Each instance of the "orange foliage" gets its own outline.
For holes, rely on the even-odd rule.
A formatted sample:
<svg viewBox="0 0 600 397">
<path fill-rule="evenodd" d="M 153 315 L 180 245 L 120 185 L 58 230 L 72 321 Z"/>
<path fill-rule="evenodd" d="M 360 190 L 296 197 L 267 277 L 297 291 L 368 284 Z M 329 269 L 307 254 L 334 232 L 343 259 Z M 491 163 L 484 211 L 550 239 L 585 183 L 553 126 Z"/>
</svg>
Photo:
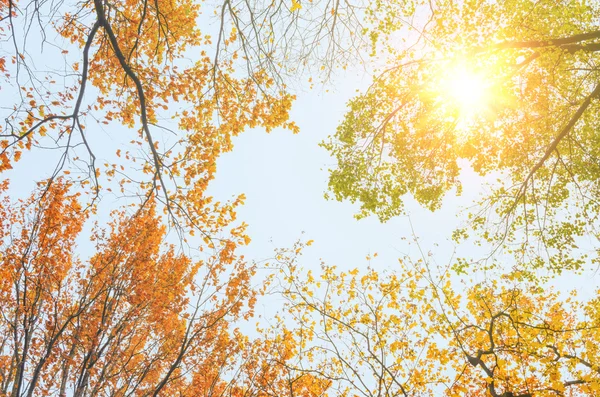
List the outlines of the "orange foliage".
<svg viewBox="0 0 600 397">
<path fill-rule="evenodd" d="M 12 206 L 5 194 L 0 202 L 0 238 L 2 242 L 0 273 L 0 306 L 4 309 L 0 318 L 0 396 L 75 395 L 155 395 L 192 396 L 207 395 L 218 389 L 232 388 L 232 379 L 240 376 L 234 371 L 235 357 L 242 355 L 244 338 L 230 330 L 230 322 L 251 315 L 256 293 L 250 287 L 250 278 L 255 270 L 235 255 L 235 244 L 229 240 L 224 248 L 202 258 L 193 259 L 165 243 L 165 230 L 152 202 L 132 216 L 123 211 L 115 211 L 107 228 L 95 226 L 91 236 L 96 251 L 87 259 L 77 256 L 78 239 L 88 217 L 80 205 L 78 193 L 73 193 L 68 183 L 58 180 L 51 186 Z"/>
<path fill-rule="evenodd" d="M 209 205 L 213 199 L 205 195 L 208 184 L 215 176 L 217 156 L 232 149 L 232 138 L 248 128 L 261 127 L 269 131 L 276 127 L 284 127 L 296 132 L 298 127 L 287 119 L 294 97 L 274 82 L 276 77 L 259 68 L 242 75 L 234 68 L 236 56 L 227 54 L 235 39 L 235 26 L 224 24 L 216 43 L 199 25 L 201 3 L 190 0 L 164 1 L 125 1 L 108 3 L 90 0 L 73 4 L 62 4 L 58 10 L 41 8 L 36 13 L 47 13 L 50 21 L 41 36 L 53 34 L 63 38 L 65 43 L 60 54 L 54 54 L 47 59 L 64 57 L 65 71 L 53 73 L 36 69 L 31 59 L 24 55 L 27 49 L 16 46 L 14 56 L 0 54 L 0 73 L 4 76 L 9 95 L 14 94 L 14 103 L 7 104 L 6 125 L 0 127 L 0 172 L 12 168 L 25 151 L 37 146 L 57 148 L 63 153 L 50 180 L 62 175 L 85 187 L 95 203 L 102 184 L 111 191 L 127 194 L 131 192 L 144 198 L 157 197 L 172 220 L 188 231 L 195 230 L 210 236 L 222 226 L 222 217 L 233 217 L 230 203 Z M 128 129 L 130 146 L 94 145 L 102 124 L 118 123 Z M 6 4 L 0 2 L 0 39 L 8 41 L 16 37 L 13 28 L 32 23 L 27 16 L 15 14 L 5 18 Z M 74 173 L 66 167 L 66 159 L 85 163 L 88 171 Z M 23 69 L 39 74 L 33 82 L 19 77 Z M 96 163 L 102 152 L 102 158 L 115 157 L 115 162 Z M 215 44 L 220 50 L 214 55 L 208 55 Z M 193 62 L 188 59 L 190 53 L 199 54 Z M 13 8 L 23 6 L 17 1 L 10 3 Z M 91 129 L 90 122 L 100 126 Z M 57 83 L 57 73 L 62 79 Z"/>
</svg>

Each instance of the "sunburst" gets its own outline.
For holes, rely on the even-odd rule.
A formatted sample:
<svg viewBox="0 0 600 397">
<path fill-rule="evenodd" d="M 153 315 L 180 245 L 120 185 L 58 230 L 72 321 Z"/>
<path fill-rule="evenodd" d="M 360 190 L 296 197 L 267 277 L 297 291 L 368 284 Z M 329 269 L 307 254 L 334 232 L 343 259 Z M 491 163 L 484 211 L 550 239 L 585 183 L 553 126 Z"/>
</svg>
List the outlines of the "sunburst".
<svg viewBox="0 0 600 397">
<path fill-rule="evenodd" d="M 451 105 L 457 109 L 461 118 L 471 118 L 484 112 L 488 108 L 490 97 L 490 85 L 488 80 L 482 73 L 478 73 L 471 70 L 464 66 L 456 66 L 448 71 L 443 78 L 442 88 L 445 96 L 450 101 Z"/>
</svg>

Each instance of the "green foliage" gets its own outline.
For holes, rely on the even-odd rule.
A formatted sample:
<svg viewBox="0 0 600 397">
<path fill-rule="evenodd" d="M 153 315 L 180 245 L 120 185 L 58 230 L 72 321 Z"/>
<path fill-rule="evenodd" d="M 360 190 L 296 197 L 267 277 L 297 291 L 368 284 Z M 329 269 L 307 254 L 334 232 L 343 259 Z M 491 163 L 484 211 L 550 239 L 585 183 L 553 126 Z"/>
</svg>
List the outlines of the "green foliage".
<svg viewBox="0 0 600 397">
<path fill-rule="evenodd" d="M 413 44 L 399 47 L 394 38 L 394 31 L 400 34 L 409 22 L 392 26 L 382 22 L 377 48 L 389 48 L 388 68 L 380 72 L 369 88 L 350 102 L 346 116 L 335 134 L 322 145 L 337 159 L 337 168 L 331 170 L 329 188 L 336 199 L 360 203 L 359 218 L 375 213 L 382 222 L 402 213 L 405 196 L 409 195 L 431 210 L 438 209 L 448 191 L 461 192 L 460 167 L 467 164 L 481 176 L 500 179 L 471 216 L 470 228 L 477 230 L 480 241 L 507 248 L 533 267 L 548 267 L 555 270 L 580 268 L 587 258 L 570 252 L 577 250 L 581 236 L 595 236 L 598 225 L 600 158 L 600 102 L 600 34 L 593 16 L 599 13 L 598 4 L 581 1 L 556 2 L 548 1 L 447 1 L 430 5 L 429 1 L 416 5 L 411 25 L 418 34 Z M 483 93 L 477 98 L 465 98 L 468 82 L 459 81 L 462 74 L 477 80 Z M 375 4 L 376 10 L 387 6 Z"/>
</svg>

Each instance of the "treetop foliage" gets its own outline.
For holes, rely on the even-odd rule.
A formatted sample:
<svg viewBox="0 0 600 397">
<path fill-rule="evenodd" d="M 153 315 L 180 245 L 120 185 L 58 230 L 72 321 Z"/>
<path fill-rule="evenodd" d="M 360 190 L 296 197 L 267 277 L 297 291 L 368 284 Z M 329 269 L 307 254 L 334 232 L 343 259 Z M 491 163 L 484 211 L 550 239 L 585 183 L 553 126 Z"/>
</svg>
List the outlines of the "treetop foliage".
<svg viewBox="0 0 600 397">
<path fill-rule="evenodd" d="M 84 1 L 0 0 L 0 75 L 1 83 L 0 171 L 0 397 L 67 396 L 355 397 L 430 396 L 522 397 L 593 396 L 600 394 L 600 306 L 598 291 L 579 293 L 560 278 L 597 266 L 599 195 L 600 4 L 581 0 L 554 1 L 230 0 L 211 2 L 184 0 L 88 0 Z M 359 217 L 375 215 L 384 222 L 404 212 L 408 195 L 432 211 L 440 208 L 447 192 L 461 193 L 461 171 L 468 166 L 490 183 L 491 189 L 469 212 L 467 226 L 453 233 L 455 243 L 489 246 L 490 256 L 481 262 L 453 256 L 443 267 L 413 239 L 420 256 L 405 256 L 387 269 L 303 266 L 301 256 L 313 240 L 278 249 L 271 261 L 249 262 L 240 251 L 252 239 L 236 212 L 246 197 L 242 193 L 228 202 L 219 202 L 207 193 L 220 155 L 233 149 L 234 138 L 250 128 L 300 130 L 290 115 L 298 81 L 330 82 L 338 69 L 378 66 L 371 86 L 352 99 L 336 133 L 322 143 L 338 163 L 330 172 L 330 194 L 335 198 L 360 203 Z M 8 179 L 9 170 L 31 166 L 46 172 L 29 198 L 14 198 Z M 108 217 L 100 218 L 97 210 L 108 193 L 121 199 Z M 274 314 L 262 319 L 256 309 L 260 302 Z M 49 164 L 33 157 L 45 151 L 53 153 Z M 172 244 L 167 232 L 175 226 L 180 244 Z"/>
<path fill-rule="evenodd" d="M 599 82 L 598 57 L 600 34 L 597 23 L 598 3 L 581 1 L 553 2 L 522 1 L 514 2 L 433 2 L 432 8 L 415 18 L 419 31 L 418 38 L 409 48 L 397 46 L 386 34 L 378 47 L 389 54 L 387 66 L 377 75 L 370 88 L 350 101 L 348 113 L 333 136 L 322 144 L 337 160 L 337 167 L 331 171 L 329 188 L 334 198 L 360 202 L 359 218 L 374 213 L 383 221 L 402 213 L 404 198 L 409 195 L 431 210 L 439 209 L 446 192 L 462 192 L 460 172 L 466 165 L 490 180 L 500 177 L 500 183 L 492 183 L 492 193 L 482 199 L 478 210 L 473 212 L 469 228 L 480 229 L 482 240 L 520 252 L 530 264 L 554 269 L 579 268 L 586 258 L 569 258 L 569 252 L 576 249 L 578 237 L 595 233 L 597 225 L 598 169 L 597 143 Z M 469 109 L 445 87 L 465 78 L 460 74 L 476 77 L 483 91 Z M 388 26 L 389 33 L 402 26 Z M 545 253 L 536 252 L 541 244 Z"/>
</svg>

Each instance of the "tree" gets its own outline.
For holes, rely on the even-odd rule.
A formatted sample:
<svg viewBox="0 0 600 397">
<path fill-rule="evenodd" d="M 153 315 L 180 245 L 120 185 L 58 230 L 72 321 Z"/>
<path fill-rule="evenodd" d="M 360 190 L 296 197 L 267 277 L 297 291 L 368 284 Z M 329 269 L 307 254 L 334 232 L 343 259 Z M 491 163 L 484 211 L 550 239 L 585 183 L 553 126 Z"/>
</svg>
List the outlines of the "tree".
<svg viewBox="0 0 600 397">
<path fill-rule="evenodd" d="M 575 1 L 562 2 L 540 1 L 496 2 L 473 1 L 411 2 L 409 6 L 397 1 L 379 5 L 375 8 L 396 8 L 395 16 L 402 13 L 416 17 L 407 38 L 418 37 L 399 49 L 397 37 L 407 23 L 390 23 L 383 25 L 374 40 L 374 51 L 386 52 L 388 63 L 365 92 L 355 97 L 348 105 L 348 112 L 334 136 L 323 144 L 337 159 L 337 167 L 331 171 L 329 188 L 335 198 L 361 202 L 359 217 L 374 213 L 383 221 L 402 213 L 404 196 L 410 195 L 423 205 L 433 210 L 439 208 L 445 194 L 451 190 L 461 193 L 460 171 L 467 166 L 491 180 L 501 178 L 472 214 L 469 228 L 479 230 L 481 239 L 514 253 L 521 263 L 532 268 L 544 267 L 557 271 L 580 268 L 588 261 L 585 253 L 576 251 L 583 237 L 597 236 L 598 216 L 598 114 L 600 94 L 598 59 L 600 36 L 597 25 L 598 3 Z M 455 235 L 463 237 L 469 233 L 466 228 Z"/>
<path fill-rule="evenodd" d="M 321 397 L 331 384 L 317 375 L 290 370 L 290 365 L 298 360 L 287 335 L 273 327 L 261 338 L 250 339 L 237 328 L 238 323 L 251 319 L 257 298 L 265 292 L 265 285 L 254 286 L 252 278 L 257 269 L 237 255 L 230 242 L 245 243 L 245 237 L 234 228 L 231 239 L 223 240 L 216 253 L 194 257 L 178 253 L 173 245 L 164 242 L 166 229 L 151 200 L 143 210 L 130 215 L 124 210 L 115 210 L 106 228 L 96 223 L 91 234 L 94 250 L 87 258 L 76 254 L 82 251 L 79 242 L 90 212 L 82 206 L 79 192 L 59 177 L 50 187 L 43 185 L 26 200 L 14 204 L 7 195 L 8 183 L 3 183 L 0 204 L 0 262 L 0 303 L 3 309 L 0 319 L 0 396 L 93 396 L 104 395 L 269 397 L 274 396 Z"/>
<path fill-rule="evenodd" d="M 297 126 L 287 118 L 294 96 L 285 85 L 286 76 L 299 74 L 315 62 L 325 75 L 338 65 L 346 64 L 364 38 L 354 33 L 359 30 L 358 6 L 331 0 L 310 2 L 288 1 L 252 2 L 225 0 L 209 11 L 215 18 L 205 16 L 211 4 L 186 0 L 171 2 L 114 2 L 102 0 L 54 4 L 39 0 L 25 1 L 6 0 L 0 4 L 0 70 L 3 80 L 3 125 L 0 130 L 0 171 L 14 167 L 29 148 L 53 149 L 59 153 L 49 175 L 49 182 L 60 176 L 74 180 L 91 195 L 90 204 L 94 204 L 99 195 L 110 191 L 125 196 L 140 196 L 142 205 L 152 196 L 185 231 L 199 230 L 211 238 L 213 233 L 208 207 L 213 199 L 204 193 L 216 170 L 216 160 L 220 154 L 232 150 L 232 138 L 248 128 L 261 127 L 269 131 L 279 126 L 297 132 Z M 230 207 L 223 203 L 215 211 L 227 211 Z M 118 130 L 122 125 L 122 133 L 107 131 L 103 126 Z"/>
<path fill-rule="evenodd" d="M 235 255 L 231 246 L 224 245 L 218 254 L 196 259 L 176 252 L 173 246 L 163 243 L 165 231 L 152 203 L 132 217 L 121 211 L 115 211 L 107 230 L 96 225 L 91 236 L 96 251 L 86 259 L 76 255 L 77 239 L 87 218 L 77 193 L 72 193 L 67 183 L 58 180 L 48 188 L 43 187 L 26 201 L 12 206 L 6 196 L 7 183 L 3 184 L 1 227 L 2 251 L 0 271 L 0 303 L 3 308 L 0 324 L 0 396 L 72 395 L 77 396 L 108 395 L 209 395 L 199 385 L 226 388 L 230 381 L 226 375 L 236 361 L 231 359 L 244 348 L 234 336 L 230 323 L 251 315 L 258 291 L 252 289 L 250 281 L 254 268 Z M 231 239 L 244 243 L 243 235 Z"/>
<path fill-rule="evenodd" d="M 358 217 L 375 214 L 383 221 L 402 213 L 407 194 L 431 210 L 438 209 L 446 192 L 461 191 L 460 168 L 470 167 L 489 180 L 500 178 L 470 217 L 469 227 L 455 232 L 456 241 L 467 238 L 474 228 L 480 239 L 515 256 L 518 265 L 507 271 L 506 263 L 475 276 L 464 260 L 452 260 L 446 268 L 433 265 L 428 257 L 403 259 L 392 269 L 341 270 L 323 264 L 321 271 L 307 274 L 296 261 L 296 248 L 280 253 L 280 292 L 289 300 L 286 309 L 295 321 L 287 326 L 306 347 L 303 354 L 311 370 L 334 382 L 331 387 L 342 395 L 387 396 L 416 396 L 427 395 L 507 397 L 590 396 L 598 395 L 598 291 L 589 299 L 578 298 L 575 291 L 557 292 L 539 280 L 536 270 L 543 268 L 559 273 L 594 264 L 585 251 L 597 251 L 598 201 L 598 112 L 600 100 L 598 4 L 578 1 L 554 2 L 541 1 L 496 2 L 474 1 L 410 2 L 374 2 L 374 10 L 391 15 L 373 36 L 373 56 L 383 53 L 387 62 L 368 89 L 349 102 L 347 114 L 333 137 L 322 144 L 336 157 L 337 167 L 330 173 L 330 193 L 337 199 L 361 203 Z M 399 49 L 399 37 L 410 41 Z M 412 16 L 402 21 L 394 20 L 399 15 Z"/>
<path fill-rule="evenodd" d="M 597 292 L 589 301 L 582 300 L 573 292 L 566 296 L 526 279 L 518 272 L 508 273 L 490 281 L 458 280 L 447 267 L 436 267 L 427 257 L 417 260 L 402 258 L 393 270 L 379 271 L 372 268 L 343 271 L 324 264 L 319 271 L 308 272 L 299 264 L 299 256 L 306 244 L 299 243 L 292 249 L 279 251 L 274 268 L 280 271 L 277 286 L 288 302 L 284 310 L 287 330 L 300 356 L 300 363 L 292 369 L 318 375 L 331 382 L 330 389 L 340 396 L 447 396 L 516 397 L 596 396 L 600 387 L 598 354 L 600 322 Z"/>
<path fill-rule="evenodd" d="M 250 127 L 298 129 L 287 117 L 294 98 L 283 82 L 286 75 L 299 74 L 315 60 L 325 76 L 337 65 L 344 65 L 364 39 L 358 5 L 332 0 L 310 2 L 288 1 L 249 2 L 225 0 L 217 7 L 218 28 L 204 28 L 200 2 L 185 1 L 110 1 L 58 2 L 9 0 L 0 2 L 0 71 L 3 81 L 0 172 L 14 168 L 33 149 L 53 148 L 58 154 L 55 163 L 25 162 L 52 170 L 35 195 L 13 208 L 7 198 L 2 209 L 2 256 L 0 300 L 4 309 L 0 323 L 0 394 L 13 397 L 40 395 L 154 395 L 321 396 L 329 385 L 317 376 L 297 373 L 280 364 L 295 357 L 281 350 L 281 336 L 244 346 L 244 337 L 231 330 L 230 323 L 251 314 L 256 293 L 248 281 L 253 271 L 234 250 L 249 241 L 243 226 L 234 226 L 235 208 L 243 199 L 242 195 L 231 203 L 213 203 L 206 190 L 215 173 L 217 156 L 231 149 L 233 137 Z M 107 230 L 96 227 L 92 233 L 97 253 L 84 260 L 75 255 L 76 241 L 101 196 L 111 191 L 140 198 L 134 211 L 115 211 Z M 158 214 L 164 210 L 190 241 L 198 230 L 205 238 L 196 246 L 211 253 L 196 261 L 163 243 L 166 228 Z M 101 126 L 121 126 L 128 145 L 97 142 L 120 135 Z M 262 347 L 274 355 L 257 354 Z"/>
</svg>

